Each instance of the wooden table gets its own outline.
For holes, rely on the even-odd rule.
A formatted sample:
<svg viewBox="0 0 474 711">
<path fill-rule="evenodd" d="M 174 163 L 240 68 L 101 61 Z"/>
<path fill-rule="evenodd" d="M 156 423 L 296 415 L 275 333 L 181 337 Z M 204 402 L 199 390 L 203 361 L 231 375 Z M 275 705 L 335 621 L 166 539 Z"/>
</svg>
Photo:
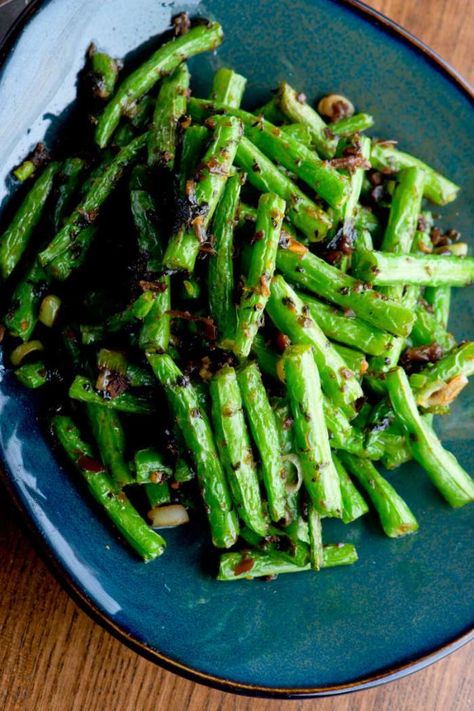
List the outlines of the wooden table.
<svg viewBox="0 0 474 711">
<path fill-rule="evenodd" d="M 67 597 L 38 556 L 18 522 L 17 517 L 4 493 L 0 490 L 0 705 L 6 711 L 132 711 L 136 709 L 160 711 L 218 711 L 277 711 L 281 709 L 332 711 L 463 711 L 474 708 L 474 644 L 463 648 L 444 660 L 416 674 L 386 686 L 342 697 L 294 702 L 254 700 L 210 690 L 164 671 L 130 651 L 95 624 Z M 474 20 L 474 3 L 470 0 L 372 0 L 368 3 L 391 17 L 432 46 L 470 81 L 474 82 L 474 54 L 471 49 Z"/>
</svg>

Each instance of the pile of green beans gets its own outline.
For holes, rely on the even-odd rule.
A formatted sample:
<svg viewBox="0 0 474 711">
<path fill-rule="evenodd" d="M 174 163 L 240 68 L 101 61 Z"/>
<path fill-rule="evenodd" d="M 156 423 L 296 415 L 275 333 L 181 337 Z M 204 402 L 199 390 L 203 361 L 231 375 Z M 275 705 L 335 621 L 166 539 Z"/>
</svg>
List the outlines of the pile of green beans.
<svg viewBox="0 0 474 711">
<path fill-rule="evenodd" d="M 324 518 L 339 518 L 347 525 L 375 510 L 384 533 L 392 539 L 411 534 L 424 525 L 397 492 L 397 476 L 383 473 L 415 459 L 450 506 L 460 507 L 474 500 L 474 482 L 434 433 L 433 415 L 445 415 L 474 372 L 474 343 L 459 342 L 447 329 L 452 288 L 468 286 L 474 279 L 474 261 L 454 230 L 442 233 L 426 210 L 425 199 L 440 206 L 455 200 L 459 187 L 419 159 L 364 134 L 375 123 L 372 115 L 350 111 L 333 123 L 320 116 L 299 89 L 283 81 L 267 104 L 255 111 L 241 109 L 248 80 L 227 66 L 215 72 L 209 97 L 192 97 L 188 58 L 219 47 L 224 36 L 218 22 L 178 23 L 188 29 L 160 45 L 134 72 L 93 45 L 88 51 L 84 115 L 93 118 L 95 129 L 73 155 L 60 150 L 44 165 L 15 171 L 19 187 L 11 219 L 0 230 L 1 336 L 8 368 L 22 385 L 37 391 L 50 431 L 72 468 L 128 545 L 146 562 L 163 555 L 167 542 L 158 530 L 201 519 L 220 555 L 217 580 L 241 580 L 355 564 L 359 555 L 352 543 L 327 542 Z"/>
</svg>

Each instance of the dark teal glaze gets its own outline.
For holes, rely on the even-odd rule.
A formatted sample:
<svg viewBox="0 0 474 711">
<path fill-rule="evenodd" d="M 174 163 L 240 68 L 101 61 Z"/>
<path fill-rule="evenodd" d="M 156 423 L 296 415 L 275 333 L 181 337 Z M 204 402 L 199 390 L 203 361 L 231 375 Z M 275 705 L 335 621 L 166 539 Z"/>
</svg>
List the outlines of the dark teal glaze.
<svg viewBox="0 0 474 711">
<path fill-rule="evenodd" d="M 386 540 L 372 516 L 348 527 L 333 521 L 324 526 L 327 541 L 350 540 L 358 546 L 361 561 L 352 568 L 282 577 L 274 583 L 215 583 L 201 563 L 207 543 L 194 528 L 168 533 L 169 550 L 161 560 L 144 566 L 135 560 L 96 513 L 69 471 L 60 470 L 35 418 L 35 399 L 6 375 L 0 383 L 0 446 L 6 463 L 9 486 L 76 594 L 125 639 L 179 672 L 229 689 L 289 695 L 331 693 L 376 683 L 422 666 L 425 657 L 460 638 L 472 627 L 474 570 L 471 563 L 473 507 L 455 512 L 445 505 L 417 466 L 407 466 L 390 477 L 420 520 L 420 533 L 400 541 Z M 311 98 L 333 90 L 349 95 L 358 108 L 375 114 L 375 136 L 392 137 L 464 186 L 460 199 L 444 213 L 443 224 L 457 226 L 468 236 L 474 222 L 471 172 L 472 116 L 468 95 L 427 56 L 350 7 L 332 0 L 240 0 L 210 0 L 186 5 L 192 13 L 217 17 L 224 25 L 226 40 L 218 55 L 199 58 L 192 62 L 195 93 L 207 91 L 211 70 L 228 63 L 249 78 L 248 105 L 264 102 L 279 79 L 286 78 Z M 143 0 L 48 0 L 29 22 L 0 74 L 0 200 L 9 193 L 8 172 L 38 139 L 54 137 L 75 97 L 75 79 L 89 41 L 121 57 L 161 31 L 183 4 Z M 471 390 L 465 391 L 440 428 L 447 444 L 469 470 L 473 459 Z M 471 292 L 464 290 L 455 294 L 452 325 L 457 336 L 474 339 L 474 324 Z"/>
</svg>

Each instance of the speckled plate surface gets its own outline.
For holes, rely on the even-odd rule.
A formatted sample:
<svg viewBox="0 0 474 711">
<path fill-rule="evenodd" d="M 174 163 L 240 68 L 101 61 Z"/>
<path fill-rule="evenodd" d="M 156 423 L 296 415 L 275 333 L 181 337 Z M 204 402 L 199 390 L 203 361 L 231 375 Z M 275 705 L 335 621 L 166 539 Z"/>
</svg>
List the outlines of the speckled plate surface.
<svg viewBox="0 0 474 711">
<path fill-rule="evenodd" d="M 418 669 L 467 641 L 473 618 L 472 598 L 474 573 L 471 561 L 473 507 L 455 511 L 446 506 L 417 465 L 409 465 L 388 476 L 419 518 L 420 532 L 399 542 L 385 539 L 372 515 L 347 528 L 333 520 L 325 526 L 326 540 L 355 542 L 361 558 L 355 567 L 279 578 L 273 585 L 256 582 L 218 583 L 205 571 L 205 536 L 193 528 L 168 534 L 169 550 L 161 560 L 145 566 L 134 559 L 82 494 L 70 473 L 60 468 L 37 422 L 35 397 L 18 387 L 11 376 L 4 373 L 0 383 L 0 445 L 5 465 L 5 481 L 62 581 L 93 616 L 135 650 L 186 676 L 224 689 L 264 695 L 295 696 L 337 693 L 380 683 Z M 365 14 L 356 5 L 332 0 L 213 0 L 186 3 L 151 0 L 52 0 L 33 4 L 35 9 L 17 40 L 10 45 L 0 76 L 0 200 L 10 194 L 9 170 L 44 134 L 51 141 L 67 116 L 76 93 L 75 81 L 90 40 L 117 56 L 125 56 L 167 27 L 171 15 L 182 9 L 221 20 L 227 39 L 217 55 L 207 55 L 191 61 L 195 93 L 206 95 L 213 69 L 227 63 L 249 78 L 248 106 L 264 101 L 279 79 L 286 78 L 311 98 L 334 89 L 348 95 L 360 109 L 371 112 L 376 118 L 375 135 L 398 138 L 401 146 L 418 154 L 464 187 L 459 200 L 444 213 L 443 224 L 459 227 L 467 237 L 472 232 L 474 199 L 472 180 L 472 106 L 465 88 L 433 59 L 378 18 Z M 473 459 L 473 408 L 468 388 L 441 425 L 442 437 L 469 470 Z M 471 293 L 464 289 L 454 297 L 452 328 L 458 337 L 474 339 L 474 323 Z"/>
</svg>

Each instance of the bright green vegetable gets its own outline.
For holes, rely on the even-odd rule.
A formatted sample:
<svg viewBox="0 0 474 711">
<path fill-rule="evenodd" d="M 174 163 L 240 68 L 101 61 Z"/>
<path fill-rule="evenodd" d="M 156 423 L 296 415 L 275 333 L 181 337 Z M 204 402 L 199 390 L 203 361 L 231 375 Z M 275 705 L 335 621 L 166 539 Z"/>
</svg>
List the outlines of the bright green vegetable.
<svg viewBox="0 0 474 711">
<path fill-rule="evenodd" d="M 227 479 L 241 520 L 256 533 L 263 536 L 267 534 L 268 524 L 264 514 L 260 492 L 256 465 L 253 457 L 250 439 L 244 419 L 242 400 L 235 370 L 227 366 L 216 373 L 210 383 L 210 389 L 212 401 L 212 417 L 218 450 L 227 475 Z"/>
<path fill-rule="evenodd" d="M 431 308 L 434 315 L 443 328 L 447 330 L 451 303 L 451 287 L 447 286 L 439 286 L 437 287 L 426 287 L 424 294 L 424 298 Z"/>
<path fill-rule="evenodd" d="M 396 368 L 387 375 L 386 383 L 392 406 L 406 433 L 409 446 L 414 457 L 425 470 L 436 487 L 452 507 L 460 507 L 474 500 L 474 482 L 460 465 L 452 454 L 444 449 L 433 429 L 419 414 L 414 394 L 411 390 L 406 373 L 400 368 Z"/>
<path fill-rule="evenodd" d="M 331 516 L 342 517 L 342 500 L 338 474 L 332 460 L 327 429 L 325 425 L 320 380 L 311 346 L 299 346 L 287 347 L 283 358 L 288 394 L 294 419 L 294 434 L 298 454 L 300 458 L 305 486 L 315 509 L 322 516 Z"/>
<path fill-rule="evenodd" d="M 69 396 L 73 399 L 88 403 L 94 405 L 99 405 L 104 408 L 135 414 L 152 414 L 155 410 L 154 404 L 147 398 L 126 392 L 113 398 L 104 398 L 96 392 L 92 383 L 89 379 L 83 376 L 76 376 L 69 390 Z"/>
<path fill-rule="evenodd" d="M 211 102 L 193 98 L 189 103 L 190 113 L 195 120 L 201 120 L 207 115 L 219 114 L 223 112 L 237 117 L 243 122 L 245 135 L 261 152 L 276 163 L 291 171 L 327 201 L 329 205 L 335 208 L 340 207 L 346 202 L 350 191 L 349 180 L 328 163 L 320 159 L 312 150 L 295 138 L 286 130 L 280 129 L 263 118 L 256 119 L 254 114 L 229 106 L 224 103 Z"/>
<path fill-rule="evenodd" d="M 160 484 L 170 477 L 173 473 L 172 469 L 163 462 L 162 456 L 155 448 L 147 448 L 135 452 L 134 459 L 135 481 L 139 484 Z"/>
<path fill-rule="evenodd" d="M 456 345 L 456 341 L 453 335 L 445 329 L 437 319 L 435 315 L 426 309 L 422 303 L 415 308 L 415 322 L 411 334 L 411 339 L 414 346 L 428 345 L 433 343 L 437 344 L 447 352 Z"/>
<path fill-rule="evenodd" d="M 270 285 L 274 272 L 280 233 L 286 205 L 284 201 L 275 194 L 266 192 L 259 200 L 254 239 L 248 272 L 244 282 L 243 293 L 237 311 L 237 324 L 233 347 L 233 351 L 238 358 L 246 358 L 250 352 L 253 340 L 261 324 L 262 316 L 270 295 Z"/>
<path fill-rule="evenodd" d="M 97 218 L 101 207 L 116 187 L 120 180 L 126 167 L 135 161 L 146 145 L 147 139 L 147 134 L 143 134 L 135 139 L 121 150 L 112 160 L 106 159 L 96 179 L 92 181 L 91 185 L 82 200 L 67 220 L 65 225 L 55 236 L 49 245 L 39 255 L 40 262 L 43 267 L 47 266 L 57 257 L 74 245 L 76 239 L 86 225 L 94 222 Z"/>
<path fill-rule="evenodd" d="M 212 101 L 220 102 L 231 107 L 239 108 L 244 93 L 247 81 L 246 78 L 230 69 L 222 66 L 214 75 L 211 93 L 211 97 Z"/>
<path fill-rule="evenodd" d="M 298 295 L 308 307 L 312 317 L 329 339 L 343 343 L 371 355 L 382 355 L 388 348 L 391 338 L 387 332 L 370 325 L 365 321 L 355 316 L 353 312 L 342 311 L 334 307 L 298 291 Z"/>
<path fill-rule="evenodd" d="M 24 278 L 19 281 L 13 293 L 8 310 L 4 319 L 4 323 L 11 335 L 19 337 L 25 341 L 29 340 L 37 323 L 41 299 L 48 287 L 49 278 L 36 260 L 27 272 Z"/>
<path fill-rule="evenodd" d="M 62 226 L 64 220 L 71 206 L 71 202 L 78 191 L 80 186 L 80 180 L 86 167 L 86 162 L 82 159 L 78 157 L 73 157 L 65 160 L 61 167 L 59 174 L 60 183 L 57 189 L 57 198 L 53 213 L 53 222 L 54 228 L 57 232 Z"/>
<path fill-rule="evenodd" d="M 273 576 L 285 573 L 293 573 L 302 572 L 311 568 L 309 563 L 302 567 L 290 562 L 280 554 L 255 551 L 246 551 L 242 553 L 226 553 L 221 555 L 219 569 L 218 580 L 224 581 Z M 323 556 L 322 567 L 327 568 L 342 565 L 353 565 L 358 559 L 356 548 L 351 544 L 330 544 L 323 547 Z"/>
<path fill-rule="evenodd" d="M 53 161 L 43 172 L 29 191 L 21 204 L 7 229 L 0 237 L 0 275 L 4 281 L 10 276 L 19 262 L 29 243 L 35 229 L 41 217 L 47 200 L 51 192 L 54 178 L 60 167 L 59 163 Z"/>
<path fill-rule="evenodd" d="M 48 371 L 43 361 L 39 361 L 34 363 L 28 363 L 21 366 L 15 370 L 15 375 L 22 384 L 30 389 L 37 389 L 45 385 L 48 381 Z"/>
<path fill-rule="evenodd" d="M 152 166 L 164 166 L 170 170 L 174 169 L 177 145 L 178 120 L 186 113 L 187 100 L 189 91 L 190 74 L 185 63 L 179 65 L 171 75 L 164 78 L 160 88 L 153 116 L 153 122 L 149 132 L 148 147 L 148 163 Z"/>
<path fill-rule="evenodd" d="M 396 302 L 385 298 L 376 291 L 369 289 L 364 289 L 358 281 L 312 254 L 302 245 L 292 243 L 287 249 L 279 248 L 277 256 L 277 269 L 290 281 L 311 291 L 317 295 L 346 309 L 352 310 L 358 317 L 379 328 L 388 331 L 392 334 L 406 336 L 410 333 L 414 320 L 414 314 L 408 309 Z"/>
<path fill-rule="evenodd" d="M 296 91 L 285 82 L 281 82 L 276 97 L 277 105 L 286 116 L 292 121 L 305 125 L 310 131 L 314 145 L 319 154 L 324 158 L 330 158 L 334 156 L 336 149 L 338 140 L 336 136 L 331 135 L 331 128 L 327 126 L 323 120 L 315 110 L 306 102 L 306 98 L 303 94 Z"/>
<path fill-rule="evenodd" d="M 238 372 L 238 381 L 245 410 L 252 435 L 260 455 L 262 466 L 262 474 L 269 505 L 269 512 L 272 520 L 277 522 L 286 518 L 286 504 L 285 469 L 282 462 L 277 425 L 266 391 L 263 385 L 258 367 L 255 363 L 249 363 Z"/>
<path fill-rule="evenodd" d="M 121 67 L 121 63 L 106 53 L 97 51 L 95 45 L 91 45 L 88 52 L 90 63 L 92 90 L 95 97 L 104 100 L 109 99 L 113 94 Z"/>
<path fill-rule="evenodd" d="M 454 200 L 459 190 L 459 187 L 423 162 L 409 154 L 400 151 L 392 145 L 380 143 L 374 143 L 372 147 L 371 156 L 371 162 L 374 168 L 378 170 L 389 170 L 394 172 L 398 172 L 405 168 L 416 167 L 422 170 L 425 174 L 426 178 L 423 191 L 424 196 L 433 202 L 440 205 L 444 205 Z"/>
<path fill-rule="evenodd" d="M 241 176 L 235 175 L 229 178 L 223 194 L 215 212 L 211 228 L 214 236 L 214 247 L 215 253 L 209 257 L 208 282 L 208 293 L 210 310 L 218 329 L 220 343 L 228 345 L 235 334 L 236 326 L 236 313 L 234 292 L 235 288 L 234 275 L 234 231 L 241 187 Z"/>
<path fill-rule="evenodd" d="M 185 270 L 192 273 L 202 243 L 206 238 L 206 232 L 223 191 L 231 168 L 242 132 L 242 123 L 234 117 L 222 117 L 215 117 L 215 127 L 211 143 L 203 158 L 200 169 L 195 181 L 187 183 L 186 193 L 195 215 L 191 220 L 191 225 L 183 224 L 172 237 L 167 247 L 163 262 L 165 267 L 172 270 Z"/>
<path fill-rule="evenodd" d="M 388 286 L 408 284 L 418 286 L 452 286 L 461 287 L 470 285 L 474 278 L 474 258 L 449 256 L 434 254 L 415 253 L 408 255 L 397 255 L 386 252 L 381 252 L 362 250 L 354 254 L 353 265 L 353 273 L 365 282 L 379 286 Z"/>
<path fill-rule="evenodd" d="M 276 276 L 272 281 L 270 298 L 267 305 L 267 311 L 275 326 L 282 332 L 288 336 L 293 343 L 312 345 L 314 352 L 314 357 L 320 374 L 323 390 L 349 417 L 354 415 L 354 402 L 364 395 L 355 375 L 350 369 L 316 323 L 312 318 L 308 309 L 295 292 L 285 281 L 281 276 Z"/>
<path fill-rule="evenodd" d="M 342 519 L 345 524 L 349 523 L 366 514 L 369 509 L 367 504 L 362 496 L 354 485 L 346 470 L 337 456 L 333 452 L 332 459 L 338 475 L 342 500 Z"/>
<path fill-rule="evenodd" d="M 359 113 L 342 119 L 328 125 L 329 131 L 335 135 L 341 137 L 345 137 L 350 136 L 356 133 L 359 133 L 371 127 L 374 123 L 373 117 L 371 115 L 364 113 Z"/>
<path fill-rule="evenodd" d="M 213 543 L 218 547 L 229 547 L 235 543 L 238 533 L 238 521 L 231 499 L 223 469 L 218 456 L 213 436 L 207 416 L 200 406 L 198 397 L 194 388 L 168 355 L 148 354 L 148 360 L 158 380 L 164 388 L 168 401 L 187 446 L 194 460 L 211 529 Z"/>
<path fill-rule="evenodd" d="M 385 534 L 390 537 L 400 537 L 415 532 L 418 528 L 418 523 L 407 505 L 387 480 L 382 477 L 370 460 L 358 458 L 345 452 L 340 452 L 339 456 L 343 464 L 357 479 L 367 493 L 378 513 Z"/>
<path fill-rule="evenodd" d="M 87 410 L 90 426 L 100 454 L 101 459 L 109 472 L 115 485 L 119 490 L 134 481 L 125 458 L 125 433 L 118 414 L 113 410 L 98 405 L 88 404 Z"/>
<path fill-rule="evenodd" d="M 102 148 L 106 146 L 119 123 L 121 116 L 132 113 L 137 102 L 150 91 L 159 79 L 172 73 L 183 61 L 201 52 L 215 50 L 221 43 L 223 38 L 222 27 L 217 23 L 209 23 L 205 25 L 200 25 L 193 28 L 188 32 L 163 45 L 144 63 L 123 81 L 100 117 L 95 134 L 97 144 Z"/>
<path fill-rule="evenodd" d="M 165 551 L 166 543 L 163 538 L 149 527 L 137 512 L 123 492 L 118 492 L 103 466 L 95 460 L 92 448 L 83 440 L 79 431 L 71 418 L 64 416 L 55 416 L 52 423 L 53 431 L 67 455 L 86 482 L 90 492 L 112 521 L 125 539 L 138 554 L 146 561 L 157 558 Z"/>
<path fill-rule="evenodd" d="M 181 196 L 185 195 L 187 181 L 191 179 L 195 173 L 200 160 L 205 155 L 206 146 L 210 136 L 208 129 L 204 126 L 195 125 L 191 125 L 184 131 L 179 166 L 179 191 Z"/>
<path fill-rule="evenodd" d="M 275 193 L 285 200 L 288 206 L 288 217 L 295 227 L 302 231 L 310 241 L 317 241 L 323 239 L 331 226 L 331 220 L 328 214 L 300 190 L 297 185 L 273 164 L 259 149 L 244 136 L 240 142 L 235 159 L 236 164 L 247 174 L 248 181 L 260 192 L 271 192 Z"/>
</svg>

